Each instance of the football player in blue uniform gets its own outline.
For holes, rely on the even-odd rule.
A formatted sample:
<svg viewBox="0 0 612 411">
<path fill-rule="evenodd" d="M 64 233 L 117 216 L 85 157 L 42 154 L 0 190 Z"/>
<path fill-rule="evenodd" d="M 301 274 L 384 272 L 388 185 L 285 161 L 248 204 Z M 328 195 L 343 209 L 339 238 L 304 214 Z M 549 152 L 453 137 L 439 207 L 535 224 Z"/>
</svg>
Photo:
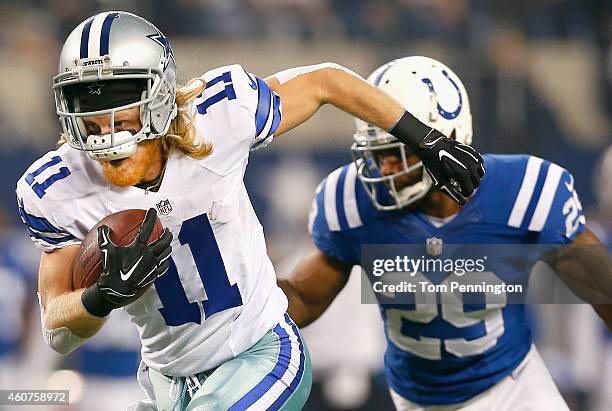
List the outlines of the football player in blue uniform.
<svg viewBox="0 0 612 411">
<path fill-rule="evenodd" d="M 345 285 L 351 268 L 362 262 L 362 244 L 424 244 L 434 237 L 450 244 L 503 244 L 509 251 L 514 244 L 599 244 L 597 238 L 585 228 L 585 220 L 571 174 L 556 164 L 528 155 L 485 155 L 486 174 L 479 188 L 465 205 L 458 204 L 433 187 L 431 178 L 416 155 L 383 130 L 358 120 L 353 149 L 355 161 L 334 171 L 319 185 L 309 220 L 310 234 L 317 249 L 303 260 L 289 277 L 278 280 L 289 299 L 289 313 L 299 326 L 305 326 L 319 317 Z M 404 305 L 380 304 L 388 343 L 385 355 L 385 372 L 397 410 L 508 410 L 569 410 L 533 344 L 522 304 L 451 305 L 430 300 Z M 438 61 L 424 57 L 409 57 L 390 62 L 373 72 L 369 79 L 373 85 L 390 94 L 423 122 L 462 143 L 469 145 L 472 139 L 472 121 L 467 93 L 461 81 L 453 71 Z M 505 263 L 495 275 L 511 274 L 525 283 L 529 273 Z M 606 305 L 597 305 L 596 310 L 610 324 L 610 311 Z M 582 277 L 572 277 L 567 282 L 581 283 Z M 521 254 L 512 261 L 523 262 Z M 557 260 L 549 255 L 553 267 Z M 424 276 L 423 281 L 438 282 Z"/>
</svg>

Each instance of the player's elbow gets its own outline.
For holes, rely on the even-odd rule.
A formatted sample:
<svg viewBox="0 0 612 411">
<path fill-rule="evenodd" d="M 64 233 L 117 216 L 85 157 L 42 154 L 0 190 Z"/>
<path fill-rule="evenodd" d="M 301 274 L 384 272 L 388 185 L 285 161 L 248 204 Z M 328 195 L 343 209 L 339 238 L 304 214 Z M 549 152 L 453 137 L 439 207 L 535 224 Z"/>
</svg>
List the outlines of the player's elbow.
<svg viewBox="0 0 612 411">
<path fill-rule="evenodd" d="M 54 351 L 59 354 L 64 356 L 68 355 L 78 348 L 79 347 L 70 347 L 58 344 L 56 344 L 51 341 L 47 341 L 47 345 Z"/>
<path fill-rule="evenodd" d="M 338 71 L 348 73 L 355 75 L 352 71 L 345 67 L 337 63 L 333 62 L 326 62 L 321 64 L 321 66 L 323 70 L 329 73 L 334 73 L 338 74 Z"/>
<path fill-rule="evenodd" d="M 312 315 L 311 308 L 305 301 L 302 294 L 298 288 L 293 285 L 290 278 L 280 278 L 276 280 L 279 287 L 280 287 L 286 296 L 288 301 L 288 307 L 287 312 L 295 324 L 300 328 L 301 328 L 313 322 L 317 318 Z"/>
<path fill-rule="evenodd" d="M 80 337 L 72 333 L 72 332 L 69 328 L 65 327 L 56 328 L 51 330 L 47 329 L 43 321 L 42 329 L 44 338 L 47 345 L 56 352 L 63 355 L 68 355 L 86 342 L 89 338 Z"/>
<path fill-rule="evenodd" d="M 341 93 L 347 82 L 347 79 L 354 77 L 361 79 L 359 75 L 347 68 L 339 64 L 332 62 L 327 62 L 320 65 L 317 78 L 318 84 L 320 91 L 321 104 L 332 103 L 337 96 L 337 95 Z"/>
</svg>

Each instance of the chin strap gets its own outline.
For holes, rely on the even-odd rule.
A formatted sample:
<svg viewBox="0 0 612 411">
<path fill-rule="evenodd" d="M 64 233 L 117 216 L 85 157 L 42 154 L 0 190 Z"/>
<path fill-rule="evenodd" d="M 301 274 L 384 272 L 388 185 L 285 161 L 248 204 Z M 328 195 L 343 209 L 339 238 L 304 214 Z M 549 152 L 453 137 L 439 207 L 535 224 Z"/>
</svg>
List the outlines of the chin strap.
<svg viewBox="0 0 612 411">
<path fill-rule="evenodd" d="M 412 203 L 415 201 L 420 199 L 425 196 L 430 189 L 432 185 L 432 181 L 428 174 L 424 171 L 422 180 L 417 183 L 413 184 L 398 191 L 398 198 L 397 198 L 400 208 Z"/>
</svg>

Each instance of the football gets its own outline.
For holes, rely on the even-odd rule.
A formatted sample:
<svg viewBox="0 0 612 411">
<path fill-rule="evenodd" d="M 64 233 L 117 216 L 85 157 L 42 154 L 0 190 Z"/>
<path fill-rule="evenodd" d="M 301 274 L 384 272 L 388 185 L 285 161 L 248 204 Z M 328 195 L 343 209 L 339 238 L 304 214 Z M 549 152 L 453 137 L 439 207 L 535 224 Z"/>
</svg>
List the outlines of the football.
<svg viewBox="0 0 612 411">
<path fill-rule="evenodd" d="M 146 211 L 139 209 L 128 209 L 107 216 L 97 223 L 87 234 L 82 243 L 74 261 L 72 276 L 74 290 L 88 287 L 94 284 L 98 279 L 102 272 L 102 253 L 99 247 L 97 228 L 102 225 L 107 225 L 110 229 L 110 239 L 116 245 L 121 246 L 125 246 L 129 244 L 134 240 L 145 217 Z M 158 239 L 163 234 L 163 227 L 158 217 L 148 241 L 150 243 Z"/>
</svg>

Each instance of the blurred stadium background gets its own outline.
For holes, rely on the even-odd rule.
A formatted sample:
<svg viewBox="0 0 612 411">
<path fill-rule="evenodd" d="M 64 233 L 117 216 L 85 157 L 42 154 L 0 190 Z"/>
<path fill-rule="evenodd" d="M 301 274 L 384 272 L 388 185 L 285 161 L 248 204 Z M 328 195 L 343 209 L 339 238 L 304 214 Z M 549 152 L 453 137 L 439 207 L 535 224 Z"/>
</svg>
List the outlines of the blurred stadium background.
<svg viewBox="0 0 612 411">
<path fill-rule="evenodd" d="M 54 147 L 59 132 L 50 87 L 62 42 L 72 28 L 89 15 L 108 9 L 130 10 L 154 22 L 169 37 L 178 61 L 180 78 L 184 81 L 216 66 L 238 63 L 262 77 L 285 68 L 327 61 L 338 62 L 364 75 L 388 60 L 409 55 L 428 55 L 447 63 L 463 78 L 471 98 L 475 127 L 475 146 L 483 152 L 535 154 L 556 162 L 572 171 L 592 228 L 611 245 L 612 225 L 612 2 L 605 0 L 202 0 L 154 1 L 0 0 L 0 388 L 70 388 L 73 405 L 57 409 L 84 410 L 117 410 L 142 397 L 134 379 L 139 350 L 138 336 L 121 312 L 87 345 L 68 357 L 58 357 L 42 343 L 36 290 L 37 253 L 19 225 L 14 196 L 15 181 L 36 157 Z M 308 248 L 306 218 L 317 182 L 331 170 L 350 160 L 349 147 L 353 130 L 352 118 L 328 107 L 308 123 L 252 155 L 246 180 L 252 200 L 266 231 L 269 252 L 280 274 L 287 272 Z M 358 281 L 351 281 L 328 313 L 305 332 L 312 354 L 316 380 L 307 410 L 392 410 L 381 371 L 384 342 L 377 307 L 360 305 Z M 612 340 L 587 306 L 533 306 L 537 342 L 554 377 L 573 411 L 612 411 Z"/>
</svg>

